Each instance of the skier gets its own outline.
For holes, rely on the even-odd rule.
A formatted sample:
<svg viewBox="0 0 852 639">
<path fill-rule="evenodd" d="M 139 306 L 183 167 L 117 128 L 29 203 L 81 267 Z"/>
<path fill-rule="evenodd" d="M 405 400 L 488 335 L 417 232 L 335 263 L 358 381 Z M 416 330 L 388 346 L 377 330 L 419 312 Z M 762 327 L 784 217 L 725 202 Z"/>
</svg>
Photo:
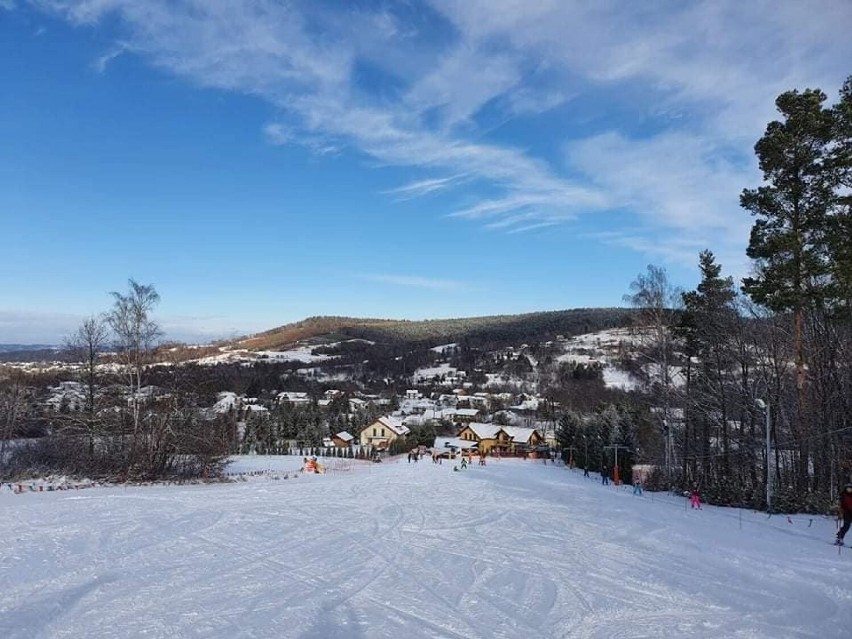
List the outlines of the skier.
<svg viewBox="0 0 852 639">
<path fill-rule="evenodd" d="M 601 471 L 601 475 L 602 485 L 609 485 L 609 478 L 608 469 L 604 464 Z"/>
<path fill-rule="evenodd" d="M 633 486 L 633 495 L 635 495 L 642 496 L 643 492 L 641 480 L 638 479 L 634 481 Z"/>
<path fill-rule="evenodd" d="M 836 541 L 836 545 L 844 545 L 844 537 L 852 525 L 852 482 L 845 485 L 840 498 L 838 513 L 839 519 L 842 519 L 843 523 L 842 527 L 838 531 Z"/>
<path fill-rule="evenodd" d="M 584 468 L 583 478 L 584 477 L 590 477 L 589 470 L 588 472 L 588 468 L 587 464 Z"/>
<path fill-rule="evenodd" d="M 462 455 L 461 462 L 461 468 L 463 469 L 467 468 L 467 462 L 465 457 L 463 456 Z"/>
<path fill-rule="evenodd" d="M 696 509 L 701 509 L 701 503 L 700 494 L 697 486 L 693 486 L 690 496 L 690 502 L 691 508 Z"/>
</svg>

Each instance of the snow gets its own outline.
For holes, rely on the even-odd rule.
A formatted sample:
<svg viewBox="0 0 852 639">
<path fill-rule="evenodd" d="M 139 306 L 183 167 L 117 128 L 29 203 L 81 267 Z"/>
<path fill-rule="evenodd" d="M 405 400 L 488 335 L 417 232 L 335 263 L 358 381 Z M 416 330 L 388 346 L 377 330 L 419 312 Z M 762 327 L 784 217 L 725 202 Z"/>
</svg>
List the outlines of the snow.
<svg viewBox="0 0 852 639">
<path fill-rule="evenodd" d="M 448 344 L 441 345 L 428 349 L 431 351 L 442 355 L 444 351 L 448 349 L 454 349 L 459 345 L 456 343 L 450 343 Z"/>
<path fill-rule="evenodd" d="M 454 472 L 451 460 L 437 466 L 427 459 L 409 465 L 404 458 L 379 464 L 350 464 L 351 472 L 192 486 L 111 487 L 77 491 L 13 494 L 5 486 L 0 493 L 0 634 L 4 639 L 130 637 L 179 638 L 284 637 L 369 639 L 583 637 L 846 637 L 852 624 L 851 550 L 831 547 L 835 524 L 828 518 L 797 516 L 789 518 L 721 508 L 686 509 L 684 499 L 667 495 L 634 496 L 625 487 L 605 486 L 565 467 L 529 461 L 488 459 L 488 465 Z M 243 471 L 292 469 L 299 457 L 242 457 L 232 467 Z"/>
<path fill-rule="evenodd" d="M 313 354 L 313 347 L 301 347 L 283 351 L 257 351 L 258 358 L 266 359 L 272 361 L 298 361 L 306 363 L 312 363 L 326 361 L 333 358 L 333 356 Z"/>
<path fill-rule="evenodd" d="M 607 388 L 619 388 L 626 391 L 634 390 L 640 385 L 639 381 L 628 372 L 615 367 L 611 365 L 606 365 L 602 371 L 603 379 L 604 383 Z"/>
<path fill-rule="evenodd" d="M 461 377 L 465 376 L 465 372 L 461 371 L 447 363 L 442 363 L 435 367 L 426 367 L 417 369 L 414 373 L 413 378 L 415 383 L 430 381 L 434 378 L 444 376 L 450 378 L 454 381 Z"/>
<path fill-rule="evenodd" d="M 312 353 L 314 347 L 302 346 L 284 351 L 250 351 L 246 349 L 233 349 L 226 347 L 221 348 L 219 354 L 203 357 L 193 361 L 201 365 L 215 365 L 225 363 L 249 363 L 257 361 L 274 362 L 281 362 L 296 361 L 309 364 L 331 360 L 333 356 L 317 354 Z"/>
</svg>

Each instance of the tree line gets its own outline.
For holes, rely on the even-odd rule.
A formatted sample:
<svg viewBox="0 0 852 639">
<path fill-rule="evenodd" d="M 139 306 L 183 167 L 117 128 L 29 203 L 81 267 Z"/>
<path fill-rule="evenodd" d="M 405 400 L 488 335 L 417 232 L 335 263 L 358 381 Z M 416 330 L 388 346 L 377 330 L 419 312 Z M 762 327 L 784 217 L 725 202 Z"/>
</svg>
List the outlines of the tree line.
<svg viewBox="0 0 852 639">
<path fill-rule="evenodd" d="M 655 459 L 657 484 L 683 489 L 698 485 L 713 502 L 769 509 L 823 511 L 830 507 L 844 483 L 852 478 L 852 172 L 852 76 L 831 106 L 822 90 L 787 91 L 776 99 L 779 119 L 770 123 L 755 148 L 764 183 L 742 191 L 740 205 L 754 217 L 747 250 L 753 268 L 738 288 L 709 249 L 699 255 L 700 282 L 694 290 L 681 292 L 670 285 L 664 269 L 651 266 L 633 282 L 626 299 L 638 309 L 642 327 L 639 367 L 648 382 L 650 405 L 664 443 Z"/>
</svg>

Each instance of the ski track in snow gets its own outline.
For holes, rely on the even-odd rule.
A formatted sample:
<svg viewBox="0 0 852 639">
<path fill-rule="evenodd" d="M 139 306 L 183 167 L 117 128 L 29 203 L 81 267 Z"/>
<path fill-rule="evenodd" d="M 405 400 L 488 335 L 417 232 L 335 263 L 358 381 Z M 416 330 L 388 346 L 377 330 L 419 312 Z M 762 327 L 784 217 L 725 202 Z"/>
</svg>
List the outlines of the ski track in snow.
<svg viewBox="0 0 852 639">
<path fill-rule="evenodd" d="M 488 466 L 452 472 L 452 463 L 435 465 L 428 461 L 363 465 L 352 472 L 294 479 L 183 487 L 171 486 L 104 488 L 82 493 L 36 493 L 0 496 L 0 585 L 0 636 L 9 639 L 115 637 L 188 638 L 382 638 L 675 637 L 847 637 L 852 627 L 852 552 L 829 547 L 834 524 L 825 518 L 796 518 L 794 524 L 745 510 L 740 530 L 737 510 L 705 507 L 702 511 L 686 510 L 682 499 L 666 495 L 635 497 L 624 487 L 603 486 L 561 466 L 492 459 Z"/>
</svg>

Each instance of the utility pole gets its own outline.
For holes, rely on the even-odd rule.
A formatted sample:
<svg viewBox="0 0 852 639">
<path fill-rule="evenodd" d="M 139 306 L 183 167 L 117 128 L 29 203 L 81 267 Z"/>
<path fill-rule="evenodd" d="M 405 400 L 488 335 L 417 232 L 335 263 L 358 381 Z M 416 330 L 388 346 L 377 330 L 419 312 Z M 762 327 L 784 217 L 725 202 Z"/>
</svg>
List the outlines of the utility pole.
<svg viewBox="0 0 852 639">
<path fill-rule="evenodd" d="M 769 403 L 761 399 L 756 399 L 755 402 L 758 408 L 764 412 L 765 416 L 765 437 L 766 459 L 766 494 L 767 512 L 771 512 L 771 505 L 772 493 L 771 488 L 772 484 L 771 479 L 771 416 Z"/>
<path fill-rule="evenodd" d="M 614 449 L 615 463 L 613 471 L 613 480 L 616 486 L 620 484 L 619 470 L 618 463 L 618 450 L 621 449 L 628 451 L 631 449 L 626 446 L 614 444 L 603 447 L 609 449 Z"/>
<path fill-rule="evenodd" d="M 669 423 L 668 423 L 667 414 L 662 418 L 663 432 L 665 439 L 665 468 L 667 487 L 669 490 L 671 487 L 671 466 L 670 435 Z"/>
</svg>

